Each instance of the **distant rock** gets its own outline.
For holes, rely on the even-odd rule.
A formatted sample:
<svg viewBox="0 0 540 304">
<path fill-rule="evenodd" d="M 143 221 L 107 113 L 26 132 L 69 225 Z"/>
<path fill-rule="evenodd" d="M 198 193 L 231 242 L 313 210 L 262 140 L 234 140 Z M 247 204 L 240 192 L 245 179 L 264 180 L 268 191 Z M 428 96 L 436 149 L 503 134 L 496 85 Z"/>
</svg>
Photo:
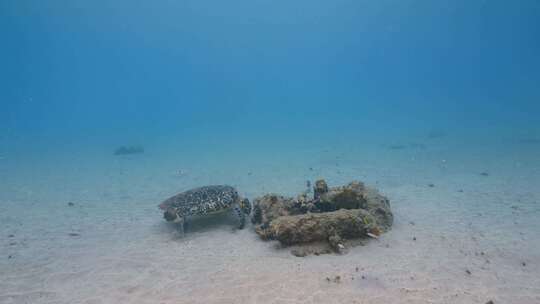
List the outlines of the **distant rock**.
<svg viewBox="0 0 540 304">
<path fill-rule="evenodd" d="M 141 146 L 120 146 L 122 147 L 118 147 L 114 152 L 114 155 L 124 155 L 137 154 L 144 153 L 144 148 Z"/>
<path fill-rule="evenodd" d="M 406 146 L 405 145 L 397 144 L 392 144 L 394 145 L 390 145 L 389 144 L 388 149 L 395 150 L 402 150 L 406 148 Z"/>
</svg>

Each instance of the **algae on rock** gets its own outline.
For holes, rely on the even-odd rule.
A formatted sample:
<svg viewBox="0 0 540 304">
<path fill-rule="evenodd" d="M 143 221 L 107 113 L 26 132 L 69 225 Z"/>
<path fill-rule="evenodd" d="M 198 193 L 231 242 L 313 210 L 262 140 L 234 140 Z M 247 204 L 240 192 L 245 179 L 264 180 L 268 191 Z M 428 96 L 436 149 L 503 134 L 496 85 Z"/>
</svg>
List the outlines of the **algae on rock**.
<svg viewBox="0 0 540 304">
<path fill-rule="evenodd" d="M 360 238 L 368 236 L 377 237 L 382 233 L 389 230 L 393 222 L 393 217 L 388 199 L 382 195 L 375 189 L 367 187 L 362 182 L 354 181 L 344 186 L 329 188 L 324 180 L 320 180 L 315 183 L 313 198 L 309 199 L 305 193 L 294 198 L 271 194 L 255 199 L 252 221 L 255 225 L 256 232 L 264 239 L 274 239 L 287 246 L 297 244 L 303 244 L 322 241 L 327 242 L 333 249 L 338 251 L 342 246 L 343 240 Z"/>
<path fill-rule="evenodd" d="M 337 236 L 344 239 L 361 237 L 367 234 L 374 226 L 375 221 L 372 215 L 367 211 L 360 209 L 349 210 L 341 209 L 336 211 L 323 213 L 311 213 L 293 216 L 283 216 L 278 218 L 271 222 L 268 229 L 271 235 L 283 244 L 288 245 L 318 241 L 327 240 L 331 237 Z"/>
</svg>

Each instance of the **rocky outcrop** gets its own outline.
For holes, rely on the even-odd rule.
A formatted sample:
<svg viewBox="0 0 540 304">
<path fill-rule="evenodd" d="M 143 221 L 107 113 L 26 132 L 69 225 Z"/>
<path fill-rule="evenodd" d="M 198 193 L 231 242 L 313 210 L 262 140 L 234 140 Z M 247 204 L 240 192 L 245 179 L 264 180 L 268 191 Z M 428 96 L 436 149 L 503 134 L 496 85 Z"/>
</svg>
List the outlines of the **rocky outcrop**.
<svg viewBox="0 0 540 304">
<path fill-rule="evenodd" d="M 341 251 L 345 240 L 366 237 L 372 237 L 376 238 L 382 233 L 389 230 L 393 222 L 393 216 L 391 212 L 389 200 L 374 189 L 367 187 L 361 182 L 355 181 L 344 186 L 329 188 L 324 180 L 320 180 L 315 183 L 312 198 L 308 197 L 306 192 L 294 198 L 271 194 L 255 199 L 252 221 L 254 223 L 256 232 L 264 239 L 274 239 L 285 245 L 305 244 L 315 242 L 326 242 L 336 251 Z"/>
<path fill-rule="evenodd" d="M 258 234 L 265 239 L 267 238 L 271 238 L 266 231 L 272 221 L 280 217 L 301 214 L 301 212 L 298 208 L 298 201 L 291 198 L 275 194 L 267 194 L 254 200 L 252 214 L 252 223 L 255 224 L 255 229 Z"/>
</svg>

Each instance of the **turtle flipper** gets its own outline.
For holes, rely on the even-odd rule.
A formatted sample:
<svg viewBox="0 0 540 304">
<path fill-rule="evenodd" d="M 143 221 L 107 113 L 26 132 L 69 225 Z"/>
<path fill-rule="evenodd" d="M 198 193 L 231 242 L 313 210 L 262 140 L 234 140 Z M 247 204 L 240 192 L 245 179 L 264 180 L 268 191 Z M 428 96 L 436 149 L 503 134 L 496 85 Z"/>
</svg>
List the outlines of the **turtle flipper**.
<svg viewBox="0 0 540 304">
<path fill-rule="evenodd" d="M 243 229 L 245 225 L 245 215 L 240 206 L 240 205 L 236 204 L 233 209 L 236 217 L 237 217 L 238 221 L 238 229 Z"/>
<path fill-rule="evenodd" d="M 184 231 L 185 221 L 185 217 L 181 216 L 178 216 L 174 221 L 175 224 L 176 222 L 178 229 L 178 236 L 182 238 L 184 237 Z"/>
</svg>

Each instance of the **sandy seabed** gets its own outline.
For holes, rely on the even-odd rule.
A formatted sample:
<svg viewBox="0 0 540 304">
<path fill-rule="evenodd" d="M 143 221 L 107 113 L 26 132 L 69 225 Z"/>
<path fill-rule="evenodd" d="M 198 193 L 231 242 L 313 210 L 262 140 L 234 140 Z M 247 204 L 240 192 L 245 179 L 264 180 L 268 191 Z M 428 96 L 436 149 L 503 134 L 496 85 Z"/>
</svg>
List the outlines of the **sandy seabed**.
<svg viewBox="0 0 540 304">
<path fill-rule="evenodd" d="M 219 160 L 207 155 L 164 157 L 152 152 L 126 157 L 115 157 L 108 153 L 45 158 L 3 155 L 0 165 L 0 303 L 325 303 L 487 303 L 540 303 L 540 160 L 538 147 L 480 147 L 469 150 L 455 150 L 450 145 L 438 144 L 425 147 L 412 146 L 388 148 L 384 146 L 363 147 L 307 149 L 286 155 L 239 155 L 221 152 Z M 270 191 L 291 195 L 304 190 L 305 180 L 324 176 L 332 186 L 358 178 L 377 188 L 390 199 L 395 218 L 393 229 L 378 240 L 372 240 L 366 246 L 351 248 L 346 254 L 296 257 L 273 242 L 261 242 L 249 226 L 240 231 L 233 230 L 235 220 L 225 215 L 190 220 L 183 238 L 178 237 L 174 227 L 163 220 L 156 205 L 169 195 L 203 184 L 230 183 L 250 198 Z"/>
</svg>

